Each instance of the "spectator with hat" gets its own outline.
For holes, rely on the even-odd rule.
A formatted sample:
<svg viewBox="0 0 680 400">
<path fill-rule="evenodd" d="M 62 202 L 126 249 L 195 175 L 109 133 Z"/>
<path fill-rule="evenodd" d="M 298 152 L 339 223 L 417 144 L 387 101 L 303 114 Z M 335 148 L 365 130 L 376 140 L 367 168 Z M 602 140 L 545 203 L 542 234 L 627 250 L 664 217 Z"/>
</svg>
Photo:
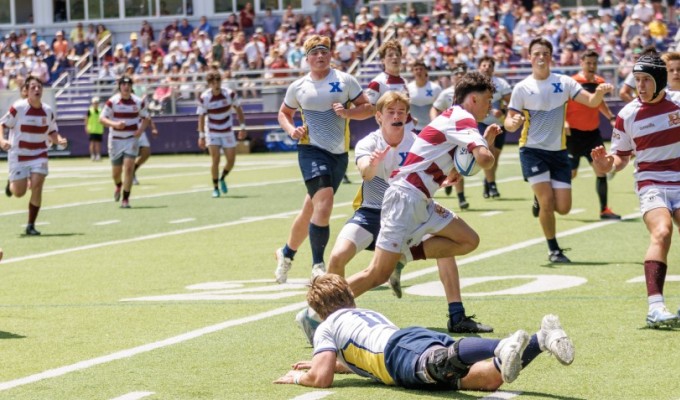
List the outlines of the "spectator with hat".
<svg viewBox="0 0 680 400">
<path fill-rule="evenodd" d="M 141 53 L 141 47 L 139 46 L 138 39 L 138 35 L 136 32 L 132 32 L 129 37 L 130 40 L 124 46 L 124 50 L 126 54 L 130 54 L 131 53 L 133 48 L 138 48 Z"/>
<path fill-rule="evenodd" d="M 54 52 L 57 57 L 61 56 L 65 57 L 68 53 L 69 47 L 69 43 L 64 37 L 63 31 L 56 31 L 55 38 L 52 44 L 52 48 Z"/>
</svg>

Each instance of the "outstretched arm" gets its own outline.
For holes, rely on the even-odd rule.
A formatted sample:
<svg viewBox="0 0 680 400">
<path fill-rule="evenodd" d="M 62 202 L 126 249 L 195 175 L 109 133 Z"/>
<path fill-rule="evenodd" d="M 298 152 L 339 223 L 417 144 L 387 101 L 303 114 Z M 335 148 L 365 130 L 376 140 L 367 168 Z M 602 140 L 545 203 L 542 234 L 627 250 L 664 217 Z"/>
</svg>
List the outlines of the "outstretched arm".
<svg viewBox="0 0 680 400">
<path fill-rule="evenodd" d="M 593 160 L 593 167 L 597 173 L 601 174 L 620 171 L 626 167 L 630 159 L 630 156 L 622 156 L 615 154 L 607 154 L 606 149 L 602 146 L 598 146 L 591 151 L 591 156 Z"/>
<path fill-rule="evenodd" d="M 313 356 L 310 369 L 306 372 L 295 369 L 291 370 L 285 375 L 277 379 L 272 383 L 281 384 L 297 384 L 310 387 L 327 388 L 331 386 L 333 382 L 337 359 L 335 351 L 323 351 Z M 301 365 L 300 362 L 295 365 Z"/>
</svg>

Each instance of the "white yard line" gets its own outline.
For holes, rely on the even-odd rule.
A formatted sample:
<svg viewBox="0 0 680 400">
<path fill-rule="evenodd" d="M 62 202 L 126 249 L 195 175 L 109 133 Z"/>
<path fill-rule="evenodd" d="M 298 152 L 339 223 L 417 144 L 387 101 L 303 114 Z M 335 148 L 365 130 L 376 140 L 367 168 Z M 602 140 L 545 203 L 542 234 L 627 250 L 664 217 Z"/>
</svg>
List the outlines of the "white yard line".
<svg viewBox="0 0 680 400">
<path fill-rule="evenodd" d="M 210 192 L 212 189 L 208 186 L 202 187 L 204 188 L 183 191 L 167 192 L 153 194 L 140 196 L 134 196 L 134 200 L 155 198 L 171 196 L 191 194 L 203 192 Z M 52 206 L 41 207 L 41 211 L 67 208 L 108 203 L 113 203 L 113 198 L 108 198 L 106 199 L 94 200 L 70 203 Z M 265 186 L 279 184 L 302 183 L 300 179 L 290 179 L 286 180 L 281 180 L 265 182 L 237 184 L 231 185 L 230 188 L 237 188 L 261 186 Z M 14 210 L 16 211 L 11 211 L 0 213 L 0 217 L 27 213 L 27 210 Z"/>
<path fill-rule="evenodd" d="M 335 392 L 329 391 L 315 391 L 303 395 L 297 396 L 290 400 L 316 400 L 324 398 L 333 394 Z"/>
<path fill-rule="evenodd" d="M 178 224 L 190 222 L 197 220 L 194 218 L 182 218 L 184 219 L 179 219 L 171 221 L 170 221 L 167 223 L 174 224 Z"/>
<path fill-rule="evenodd" d="M 103 221 L 92 224 L 96 226 L 101 226 L 115 224 L 120 222 L 120 220 L 105 220 L 107 221 Z"/>
<path fill-rule="evenodd" d="M 0 391 L 2 391 L 51 378 L 56 377 L 95 366 L 130 357 L 161 348 L 177 344 L 228 328 L 268 318 L 298 310 L 306 306 L 307 302 L 300 302 L 247 317 L 229 321 L 225 321 L 220 323 L 195 330 L 159 341 L 124 350 L 107 355 L 65 366 L 49 370 L 22 378 L 0 383 Z"/>
<path fill-rule="evenodd" d="M 478 400 L 504 400 L 511 399 L 522 394 L 524 392 L 518 391 L 498 391 L 491 394 L 480 399 Z"/>
<path fill-rule="evenodd" d="M 569 215 L 573 215 L 585 212 L 586 210 L 587 209 L 579 208 L 573 208 L 575 209 L 571 209 L 571 212 L 570 210 Z"/>
<path fill-rule="evenodd" d="M 56 377 L 95 366 L 130 357 L 143 353 L 180 343 L 228 328 L 241 325 L 298 310 L 305 306 L 307 302 L 299 302 L 290 305 L 255 315 L 213 325 L 175 336 L 170 338 L 69 365 L 49 370 L 25 377 L 0 383 L 0 391 Z M 172 235 L 175 235 L 243 223 L 252 221 L 247 220 L 182 230 L 161 234 L 144 236 L 139 238 L 109 242 L 29 256 L 11 259 L 4 263 L 18 262 L 28 259 L 45 257 L 69 252 L 121 243 L 125 243 Z M 544 242 L 543 237 L 529 240 L 462 259 L 457 264 L 463 265 L 499 255 Z M 562 237 L 585 232 L 603 227 L 611 224 L 618 223 L 618 221 L 602 221 L 566 231 L 557 236 Z M 437 272 L 437 267 L 431 267 L 419 271 L 402 275 L 402 281 L 413 279 L 419 276 Z M 622 217 L 626 219 L 639 217 L 640 213 L 636 213 Z M 263 217 L 256 220 L 264 220 L 268 217 Z M 348 202 L 342 205 L 352 204 Z M 298 213 L 295 211 L 288 214 Z"/>
<path fill-rule="evenodd" d="M 140 241 L 156 239 L 170 236 L 174 236 L 237 225 L 267 220 L 274 218 L 290 217 L 297 214 L 299 210 L 285 212 L 257 217 L 249 217 L 235 221 L 231 221 L 218 224 L 207 225 L 161 233 L 140 236 L 138 237 L 91 244 L 87 245 L 69 248 L 15 258 L 3 259 L 3 265 L 12 263 L 64 254 L 86 250 L 94 249 L 116 245 L 132 243 Z M 342 207 L 352 204 L 352 202 L 335 203 L 333 207 Z"/>
<path fill-rule="evenodd" d="M 480 216 L 483 217 L 489 217 L 504 213 L 501 211 L 488 211 L 490 212 L 481 213 Z"/>
<path fill-rule="evenodd" d="M 122 396 L 117 397 L 110 400 L 138 400 L 152 395 L 156 393 L 154 392 L 149 392 L 140 391 L 136 392 L 131 392 Z"/>
</svg>

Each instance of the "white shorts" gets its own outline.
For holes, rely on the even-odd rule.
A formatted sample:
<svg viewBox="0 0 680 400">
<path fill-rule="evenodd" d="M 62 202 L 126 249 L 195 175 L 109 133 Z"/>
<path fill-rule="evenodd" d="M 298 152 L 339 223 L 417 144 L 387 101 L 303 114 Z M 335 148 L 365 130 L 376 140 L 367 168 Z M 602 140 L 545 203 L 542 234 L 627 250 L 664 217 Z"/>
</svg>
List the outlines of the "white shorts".
<svg viewBox="0 0 680 400">
<path fill-rule="evenodd" d="M 47 176 L 48 174 L 48 158 L 41 158 L 33 160 L 18 162 L 18 156 L 12 156 L 10 155 L 8 160 L 9 170 L 9 181 L 17 181 L 27 179 L 32 174 L 39 174 Z"/>
<path fill-rule="evenodd" d="M 124 157 L 136 158 L 138 156 L 139 148 L 138 142 L 137 138 L 119 139 L 115 139 L 109 134 L 108 141 L 108 151 L 109 157 L 112 163 L 121 162 Z"/>
<path fill-rule="evenodd" d="M 233 132 L 229 132 L 225 134 L 216 134 L 206 133 L 206 144 L 209 146 L 218 146 L 222 148 L 235 148 L 237 144 L 234 133 Z"/>
<path fill-rule="evenodd" d="M 146 133 L 147 132 L 143 132 L 141 136 L 139 137 L 138 142 L 138 147 L 150 147 L 150 142 Z"/>
<path fill-rule="evenodd" d="M 664 187 L 656 186 L 645 186 L 638 193 L 640 205 L 640 209 L 643 215 L 650 210 L 658 208 L 667 208 L 672 214 L 675 210 L 680 209 L 680 186 L 668 186 Z"/>
<path fill-rule="evenodd" d="M 432 199 L 425 199 L 422 193 L 415 189 L 408 189 L 401 187 L 390 186 L 385 193 L 383 204 L 381 220 L 381 229 L 376 242 L 377 247 L 390 252 L 410 255 L 409 248 L 422 242 L 428 234 L 433 234 L 442 230 L 455 219 L 455 214 L 437 203 Z"/>
</svg>

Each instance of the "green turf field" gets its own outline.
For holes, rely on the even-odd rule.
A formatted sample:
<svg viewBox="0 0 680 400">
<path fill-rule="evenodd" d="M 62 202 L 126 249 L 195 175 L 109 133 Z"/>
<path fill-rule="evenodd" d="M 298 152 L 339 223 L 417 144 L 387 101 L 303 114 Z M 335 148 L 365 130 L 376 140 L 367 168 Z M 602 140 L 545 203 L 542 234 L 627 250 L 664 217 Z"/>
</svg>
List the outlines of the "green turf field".
<svg viewBox="0 0 680 400">
<path fill-rule="evenodd" d="M 298 251 L 288 285 L 274 284 L 274 250 L 282 245 L 305 192 L 294 153 L 241 155 L 228 179 L 230 191 L 224 198 L 212 199 L 208 156 L 155 156 L 137 173 L 142 185 L 133 187 L 130 210 L 121 209 L 113 201 L 109 164 L 80 159 L 52 159 L 37 227 L 43 234 L 39 237 L 22 237 L 28 199 L 0 198 L 0 245 L 6 254 L 0 266 L 0 399 L 404 399 L 408 398 L 625 399 L 680 399 L 680 331 L 645 329 L 646 299 L 642 263 L 648 240 L 633 191 L 632 166 L 610 181 L 610 204 L 614 211 L 628 217 L 622 222 L 600 222 L 593 172 L 583 167 L 574 183 L 572 215 L 557 218 L 561 247 L 568 247 L 572 265 L 550 265 L 547 261 L 547 248 L 537 220 L 530 215 L 531 195 L 529 186 L 521 179 L 517 149 L 510 145 L 502 155 L 499 176 L 500 200 L 484 200 L 481 195 L 481 174 L 466 180 L 466 193 L 472 208 L 460 214 L 481 236 L 480 248 L 459 260 L 466 311 L 496 329 L 489 337 L 503 337 L 521 328 L 533 333 L 545 313 L 557 313 L 576 344 L 576 361 L 569 368 L 542 354 L 513 382 L 494 394 L 478 392 L 442 393 L 417 392 L 388 387 L 351 375 L 338 376 L 331 390 L 272 384 L 295 361 L 309 358 L 311 349 L 293 321 L 295 313 L 303 306 L 305 287 L 312 266 L 308 242 Z M 398 301 L 385 286 L 359 297 L 358 306 L 379 310 L 400 326 L 419 325 L 446 332 L 447 307 L 433 261 L 409 263 L 402 276 L 406 295 Z M 353 184 L 343 184 L 337 194 L 328 253 L 342 224 L 352 213 L 351 204 L 360 180 L 353 167 L 349 171 Z M 668 306 L 675 311 L 680 303 L 680 246 L 676 243 L 670 254 L 666 296 Z M 372 252 L 359 254 L 346 268 L 350 274 L 367 266 Z M 439 192 L 436 199 L 458 213 L 457 201 Z M 0 183 L 6 180 L 6 162 L 0 163 Z"/>
</svg>

